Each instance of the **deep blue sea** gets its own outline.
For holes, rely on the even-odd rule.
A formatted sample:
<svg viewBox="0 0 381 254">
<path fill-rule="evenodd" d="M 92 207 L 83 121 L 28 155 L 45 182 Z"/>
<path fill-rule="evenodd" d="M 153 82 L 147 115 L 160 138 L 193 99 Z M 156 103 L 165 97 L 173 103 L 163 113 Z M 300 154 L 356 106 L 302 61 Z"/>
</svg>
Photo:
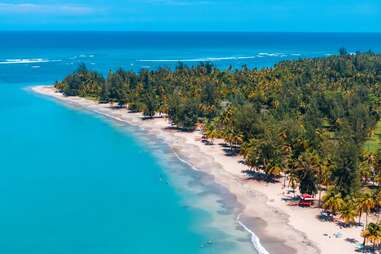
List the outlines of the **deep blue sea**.
<svg viewBox="0 0 381 254">
<path fill-rule="evenodd" d="M 206 176 L 197 173 L 178 160 L 171 150 L 159 141 L 145 136 L 137 129 L 110 121 L 101 117 L 62 105 L 52 100 L 32 93 L 27 87 L 38 84 L 49 84 L 64 77 L 76 68 L 79 63 L 86 63 L 90 68 L 106 73 L 111 69 L 123 68 L 138 71 L 142 68 L 153 69 L 162 66 L 173 68 L 179 61 L 192 65 L 202 61 L 210 61 L 221 68 L 247 66 L 260 68 L 270 66 L 280 61 L 308 57 L 319 57 L 336 54 L 342 46 L 350 52 L 370 50 L 381 53 L 381 34 L 238 33 L 143 33 L 93 32 L 0 32 L 0 251 L 7 254 L 129 254 L 163 253 L 168 254 L 201 254 L 256 253 L 250 241 L 250 235 L 238 225 L 229 205 L 229 201 L 218 187 L 208 184 L 211 180 Z M 220 201 L 224 195 L 225 204 Z"/>
</svg>

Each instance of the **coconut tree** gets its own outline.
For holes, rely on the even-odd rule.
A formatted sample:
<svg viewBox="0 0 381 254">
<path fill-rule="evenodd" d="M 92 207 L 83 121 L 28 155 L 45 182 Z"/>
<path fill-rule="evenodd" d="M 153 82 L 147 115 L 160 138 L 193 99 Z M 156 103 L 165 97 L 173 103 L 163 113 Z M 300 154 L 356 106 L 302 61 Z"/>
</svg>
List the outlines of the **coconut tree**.
<svg viewBox="0 0 381 254">
<path fill-rule="evenodd" d="M 230 128 L 228 128 L 223 131 L 223 137 L 226 143 L 228 143 L 229 146 L 231 151 L 233 150 L 234 134 L 235 136 L 234 130 Z"/>
<path fill-rule="evenodd" d="M 341 218 L 346 225 L 351 225 L 355 224 L 355 218 L 357 217 L 357 213 L 356 204 L 350 199 L 345 201 L 339 211 L 340 220 Z"/>
<path fill-rule="evenodd" d="M 372 175 L 370 170 L 369 165 L 367 161 L 361 161 L 359 165 L 359 171 L 363 186 L 364 185 L 368 182 Z"/>
<path fill-rule="evenodd" d="M 214 129 L 209 130 L 206 135 L 207 135 L 207 138 L 211 140 L 211 144 L 213 144 L 215 139 L 219 137 L 219 131 L 217 129 L 213 128 Z"/>
<path fill-rule="evenodd" d="M 322 208 L 329 211 L 334 215 L 339 211 L 340 211 L 344 204 L 344 200 L 342 198 L 341 194 L 333 190 L 329 190 L 322 198 L 324 203 Z"/>
<path fill-rule="evenodd" d="M 217 128 L 215 123 L 213 122 L 209 123 L 209 122 L 205 125 L 204 130 L 204 134 L 207 138 L 211 140 L 211 144 L 213 144 L 215 139 L 219 137 L 219 132 Z"/>
<path fill-rule="evenodd" d="M 379 150 L 376 154 L 375 158 L 374 167 L 374 179 L 375 183 L 378 185 L 379 188 L 381 185 L 381 150 Z"/>
<path fill-rule="evenodd" d="M 289 169 L 288 186 L 292 188 L 294 195 L 295 198 L 295 191 L 297 187 L 298 181 L 299 179 L 296 173 L 296 170 L 292 168 L 290 169 Z"/>
<path fill-rule="evenodd" d="M 369 181 L 370 179 L 374 180 L 374 171 L 376 162 L 376 158 L 374 154 L 370 152 L 366 151 L 364 151 L 363 153 L 362 151 L 361 161 L 359 164 L 359 171 L 360 175 L 363 185 L 366 185 Z"/>
<path fill-rule="evenodd" d="M 269 166 L 270 167 L 264 169 L 265 173 L 271 177 L 271 178 L 278 177 L 281 175 L 282 171 L 282 170 L 281 166 L 277 165 L 273 165 Z"/>
<path fill-rule="evenodd" d="M 301 193 L 316 194 L 318 190 L 318 181 L 316 173 L 320 171 L 320 160 L 318 155 L 314 150 L 309 150 L 300 155 L 296 163 L 297 167 L 297 174 L 300 180 L 300 186 L 299 186 Z"/>
<path fill-rule="evenodd" d="M 381 204 L 381 192 L 379 189 L 373 192 L 373 198 L 375 206 L 377 213 L 377 222 L 379 222 L 380 218 L 380 211 L 379 211 Z"/>
<path fill-rule="evenodd" d="M 247 158 L 249 155 L 251 149 L 255 146 L 256 141 L 255 139 L 251 139 L 247 142 L 243 143 L 240 150 L 240 154 L 242 155 L 244 159 L 248 159 Z"/>
<path fill-rule="evenodd" d="M 375 247 L 375 245 L 379 245 L 381 242 L 381 227 L 379 224 L 373 223 L 369 223 L 363 230 L 361 234 L 361 235 L 364 239 L 363 245 L 365 246 L 368 243 L 366 242 L 370 242 L 374 245 L 372 246 Z"/>
<path fill-rule="evenodd" d="M 285 188 L 289 172 L 290 172 L 290 165 L 291 167 L 294 163 L 294 161 L 292 157 L 293 153 L 292 154 L 292 149 L 291 145 L 285 144 L 282 147 L 282 152 L 283 162 L 282 160 L 283 168 L 283 173 L 284 177 L 283 182 L 283 188 Z"/>
<path fill-rule="evenodd" d="M 243 137 L 242 133 L 241 133 L 234 131 L 232 136 L 231 139 L 232 144 L 236 147 L 237 147 L 241 144 L 243 143 Z"/>
<path fill-rule="evenodd" d="M 359 219 L 360 222 L 362 213 L 365 213 L 366 215 L 366 220 L 365 227 L 368 223 L 368 216 L 371 211 L 375 206 L 375 202 L 373 198 L 372 194 L 370 191 L 366 191 L 362 193 L 358 199 Z"/>
<path fill-rule="evenodd" d="M 331 183 L 330 180 L 331 167 L 331 163 L 329 160 L 326 160 L 322 161 L 318 168 L 317 174 L 318 182 L 318 207 L 321 207 L 321 200 L 322 190 L 326 189 L 329 184 Z M 323 187 L 324 185 L 324 189 Z"/>
</svg>

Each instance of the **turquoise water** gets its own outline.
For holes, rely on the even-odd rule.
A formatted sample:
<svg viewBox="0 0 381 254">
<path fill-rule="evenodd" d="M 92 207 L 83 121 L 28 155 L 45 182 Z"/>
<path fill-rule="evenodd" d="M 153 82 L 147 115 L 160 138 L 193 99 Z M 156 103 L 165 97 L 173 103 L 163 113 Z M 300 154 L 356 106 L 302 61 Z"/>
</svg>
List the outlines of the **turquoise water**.
<svg viewBox="0 0 381 254">
<path fill-rule="evenodd" d="M 247 65 L 251 67 L 269 66 L 282 60 L 311 56 L 322 56 L 335 53 L 341 47 L 346 47 L 351 51 L 371 49 L 380 53 L 381 34 L 231 34 L 115 33 L 9 33 L 1 32 L 0 57 L 0 249 L 3 254 L 146 254 L 150 253 L 181 254 L 204 254 L 256 253 L 250 241 L 250 235 L 237 224 L 234 198 L 213 183 L 212 178 L 193 171 L 186 165 L 180 162 L 170 149 L 154 138 L 145 136 L 141 131 L 79 110 L 64 106 L 50 99 L 33 94 L 27 87 L 36 84 L 50 84 L 68 74 L 81 62 L 85 62 L 91 68 L 106 73 L 111 68 L 123 67 L 137 71 L 142 67 L 153 69 L 161 66 L 174 67 L 178 59 L 194 65 L 198 60 L 211 60 L 219 67 Z"/>
<path fill-rule="evenodd" d="M 2 119 L 0 127 L 1 152 L 0 199 L 0 248 L 3 253 L 64 254 L 75 253 L 230 253 L 235 250 L 252 250 L 248 235 L 240 230 L 232 236 L 211 224 L 218 219 L 218 211 L 224 210 L 217 202 L 218 196 L 198 183 L 200 176 L 194 174 L 176 159 L 164 145 L 149 139 L 145 141 L 137 136 L 132 136 L 130 127 L 115 124 L 105 119 L 61 105 L 49 99 L 43 98 L 25 89 L 26 85 L 4 84 L 0 84 L 0 112 Z M 210 210 L 197 208 L 197 203 L 207 201 Z M 228 213 L 229 220 L 233 229 L 234 218 Z M 236 239 L 240 235 L 247 242 L 241 243 Z M 158 163 L 159 153 L 163 159 Z"/>
</svg>

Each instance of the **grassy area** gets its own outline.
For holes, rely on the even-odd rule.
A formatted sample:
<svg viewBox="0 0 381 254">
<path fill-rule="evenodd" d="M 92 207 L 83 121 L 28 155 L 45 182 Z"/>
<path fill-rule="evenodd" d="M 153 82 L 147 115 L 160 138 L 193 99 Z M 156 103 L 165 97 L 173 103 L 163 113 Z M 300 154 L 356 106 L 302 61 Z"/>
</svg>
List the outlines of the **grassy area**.
<svg viewBox="0 0 381 254">
<path fill-rule="evenodd" d="M 366 141 L 364 145 L 364 149 L 370 152 L 376 153 L 378 149 L 381 149 L 381 121 L 379 121 L 376 126 L 375 130 L 372 136 Z"/>
</svg>

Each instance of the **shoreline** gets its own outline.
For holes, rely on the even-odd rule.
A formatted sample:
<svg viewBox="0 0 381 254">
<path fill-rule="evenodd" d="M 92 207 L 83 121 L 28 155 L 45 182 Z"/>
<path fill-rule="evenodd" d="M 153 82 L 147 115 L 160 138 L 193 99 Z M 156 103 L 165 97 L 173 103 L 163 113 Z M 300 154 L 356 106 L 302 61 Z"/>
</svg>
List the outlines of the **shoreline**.
<svg viewBox="0 0 381 254">
<path fill-rule="evenodd" d="M 251 239 L 254 245 L 261 244 L 264 248 L 261 253 L 261 246 L 256 246 L 260 254 L 295 253 L 311 254 L 320 253 L 354 253 L 355 245 L 343 239 L 332 239 L 324 235 L 332 235 L 339 230 L 335 224 L 322 222 L 315 218 L 319 213 L 318 209 L 307 209 L 287 206 L 281 199 L 283 192 L 281 183 L 270 184 L 249 180 L 241 172 L 247 168 L 240 162 L 240 156 L 229 157 L 225 155 L 218 141 L 213 145 L 206 145 L 199 141 L 202 135 L 199 131 L 189 132 L 182 132 L 168 128 L 168 121 L 162 117 L 143 121 L 141 113 L 127 113 L 127 109 L 112 109 L 109 104 L 101 104 L 81 97 L 66 97 L 59 93 L 51 86 L 35 86 L 30 89 L 36 93 L 53 98 L 65 104 L 78 107 L 114 120 L 138 127 L 144 131 L 157 137 L 167 144 L 180 160 L 196 170 L 212 176 L 215 182 L 225 188 L 236 197 L 238 203 L 242 206 L 236 222 L 245 230 L 252 235 Z M 341 229 L 348 238 L 359 239 L 361 230 L 355 229 Z"/>
</svg>

